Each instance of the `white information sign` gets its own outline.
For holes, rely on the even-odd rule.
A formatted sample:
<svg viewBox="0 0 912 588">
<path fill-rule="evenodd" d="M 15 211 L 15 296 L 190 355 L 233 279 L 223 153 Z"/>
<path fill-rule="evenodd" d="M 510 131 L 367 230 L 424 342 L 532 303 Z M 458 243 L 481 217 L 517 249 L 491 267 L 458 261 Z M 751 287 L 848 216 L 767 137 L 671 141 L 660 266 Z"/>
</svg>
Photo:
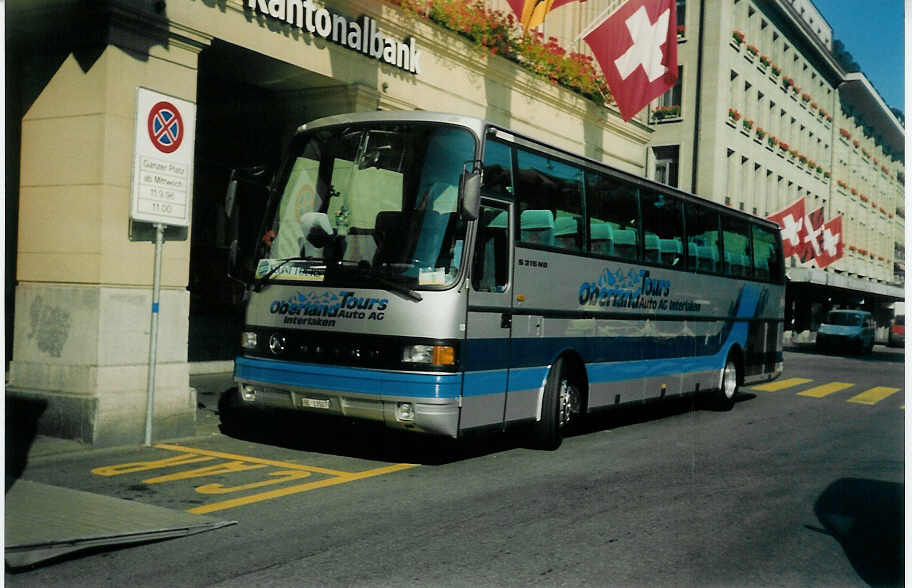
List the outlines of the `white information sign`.
<svg viewBox="0 0 912 588">
<path fill-rule="evenodd" d="M 138 88 L 135 133 L 133 181 L 131 199 L 131 218 L 136 221 L 185 227 L 189 226 L 194 155 L 196 104 L 143 88 Z"/>
</svg>

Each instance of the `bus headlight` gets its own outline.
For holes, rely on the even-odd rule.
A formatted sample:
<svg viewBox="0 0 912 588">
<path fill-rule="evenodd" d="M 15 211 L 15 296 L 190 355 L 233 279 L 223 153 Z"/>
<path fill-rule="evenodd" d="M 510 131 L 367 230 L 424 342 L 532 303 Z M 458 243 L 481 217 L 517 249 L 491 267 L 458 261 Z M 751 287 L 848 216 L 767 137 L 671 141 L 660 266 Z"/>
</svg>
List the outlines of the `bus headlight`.
<svg viewBox="0 0 912 588">
<path fill-rule="evenodd" d="M 256 349 L 257 345 L 257 333 L 255 332 L 246 331 L 241 333 L 241 347 L 245 349 Z"/>
<path fill-rule="evenodd" d="M 438 366 L 450 366 L 455 365 L 455 348 L 452 346 L 428 345 L 409 345 L 403 348 L 402 361 L 406 363 L 426 364 Z"/>
</svg>

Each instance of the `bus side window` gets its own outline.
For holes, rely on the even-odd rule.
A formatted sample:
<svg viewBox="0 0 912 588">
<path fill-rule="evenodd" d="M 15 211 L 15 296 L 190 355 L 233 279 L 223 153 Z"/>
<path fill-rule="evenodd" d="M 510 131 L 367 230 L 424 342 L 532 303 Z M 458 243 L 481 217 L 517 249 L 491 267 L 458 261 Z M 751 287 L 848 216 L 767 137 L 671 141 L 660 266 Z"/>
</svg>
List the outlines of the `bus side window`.
<svg viewBox="0 0 912 588">
<path fill-rule="evenodd" d="M 502 292 L 506 289 L 508 278 L 508 258 L 509 248 L 508 233 L 509 227 L 507 210 L 482 204 L 480 208 L 472 271 L 472 286 L 475 291 L 482 292 Z"/>
<path fill-rule="evenodd" d="M 639 213 L 638 209 L 637 190 L 635 186 L 619 178 L 587 171 L 585 175 L 586 179 L 586 206 L 591 234 L 590 252 L 597 255 L 605 255 L 619 258 L 635 260 L 639 257 L 638 228 Z"/>
<path fill-rule="evenodd" d="M 750 227 L 747 221 L 723 215 L 722 219 L 723 237 L 724 261 L 725 265 L 724 270 L 727 275 L 738 277 L 753 277 L 753 265 L 751 253 Z"/>
<path fill-rule="evenodd" d="M 720 270 L 719 241 L 719 216 L 716 212 L 691 204 L 685 204 L 685 217 L 688 261 L 687 270 L 714 273 Z"/>
<path fill-rule="evenodd" d="M 752 226 L 753 244 L 753 256 L 755 276 L 759 279 L 767 281 L 779 281 L 782 271 L 780 258 L 776 255 L 777 247 L 776 236 L 774 230 L 754 225 Z"/>
<path fill-rule="evenodd" d="M 517 165 L 516 182 L 520 213 L 520 225 L 519 240 L 524 243 L 580 252 L 584 249 L 586 240 L 583 216 L 583 174 L 582 170 L 563 161 L 517 148 Z"/>
<path fill-rule="evenodd" d="M 644 234 L 644 258 L 648 261 L 681 269 L 683 268 L 683 232 L 681 208 L 679 200 L 668 195 L 657 193 L 641 192 L 640 196 Z"/>
<path fill-rule="evenodd" d="M 513 191 L 512 180 L 512 166 L 511 151 L 510 146 L 487 138 L 485 145 L 484 160 L 484 170 L 482 190 L 486 195 L 501 197 L 512 198 Z"/>
</svg>

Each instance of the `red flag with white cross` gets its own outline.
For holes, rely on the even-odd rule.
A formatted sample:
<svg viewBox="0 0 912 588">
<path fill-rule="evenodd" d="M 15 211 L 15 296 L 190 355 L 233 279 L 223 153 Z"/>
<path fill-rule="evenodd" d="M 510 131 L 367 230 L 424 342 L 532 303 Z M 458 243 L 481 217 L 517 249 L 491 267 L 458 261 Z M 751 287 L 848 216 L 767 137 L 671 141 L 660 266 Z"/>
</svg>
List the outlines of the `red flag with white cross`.
<svg viewBox="0 0 912 588">
<path fill-rule="evenodd" d="M 840 259 L 843 255 L 842 220 L 842 216 L 838 216 L 826 222 L 823 226 L 819 240 L 820 250 L 816 257 L 817 264 L 821 269 Z"/>
<path fill-rule="evenodd" d="M 822 206 L 814 211 L 807 213 L 804 222 L 806 233 L 803 239 L 801 248 L 796 252 L 803 263 L 816 259 L 820 254 L 820 242 L 823 230 L 824 222 L 824 207 Z"/>
<path fill-rule="evenodd" d="M 804 240 L 807 234 L 805 223 L 805 205 L 803 196 L 782 210 L 768 217 L 768 219 L 774 221 L 780 226 L 783 246 L 783 254 L 787 258 L 804 249 Z"/>
<path fill-rule="evenodd" d="M 677 55 L 677 36 L 675 0 L 629 0 L 584 37 L 601 67 L 623 119 L 628 122 L 651 101 L 675 86 L 678 74 Z"/>
</svg>

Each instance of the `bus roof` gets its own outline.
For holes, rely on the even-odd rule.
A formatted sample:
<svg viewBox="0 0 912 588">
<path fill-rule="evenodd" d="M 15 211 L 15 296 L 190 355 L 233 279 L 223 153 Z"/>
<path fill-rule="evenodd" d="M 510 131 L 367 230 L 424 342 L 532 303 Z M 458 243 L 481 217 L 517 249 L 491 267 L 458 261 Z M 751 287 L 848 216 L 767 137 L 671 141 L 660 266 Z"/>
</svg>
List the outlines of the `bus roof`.
<svg viewBox="0 0 912 588">
<path fill-rule="evenodd" d="M 474 131 L 477 136 L 482 137 L 487 130 L 497 132 L 497 137 L 512 143 L 524 144 L 535 149 L 553 154 L 587 167 L 600 169 L 638 185 L 662 190 L 685 199 L 693 200 L 726 213 L 750 219 L 773 228 L 778 228 L 778 223 L 731 207 L 698 195 L 621 170 L 601 161 L 560 148 L 530 136 L 519 133 L 503 125 L 476 117 L 456 114 L 424 111 L 373 111 L 341 114 L 320 118 L 298 127 L 296 134 L 315 129 L 331 126 L 377 122 L 426 122 L 448 124 L 462 126 Z"/>
</svg>

